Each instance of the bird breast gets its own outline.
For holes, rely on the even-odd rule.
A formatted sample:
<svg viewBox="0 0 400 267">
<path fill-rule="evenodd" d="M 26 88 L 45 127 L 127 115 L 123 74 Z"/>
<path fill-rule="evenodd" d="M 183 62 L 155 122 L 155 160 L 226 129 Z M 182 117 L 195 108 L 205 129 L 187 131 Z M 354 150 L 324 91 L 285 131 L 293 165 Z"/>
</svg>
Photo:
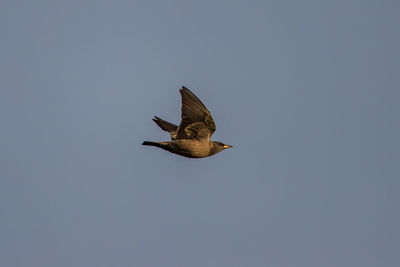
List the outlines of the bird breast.
<svg viewBox="0 0 400 267">
<path fill-rule="evenodd" d="M 177 154 L 188 157 L 193 158 L 201 158 L 206 157 L 211 155 L 211 151 L 213 146 L 211 142 L 212 141 L 201 141 L 194 139 L 181 139 L 177 140 L 169 141 L 174 148 L 173 151 L 180 151 Z"/>
</svg>

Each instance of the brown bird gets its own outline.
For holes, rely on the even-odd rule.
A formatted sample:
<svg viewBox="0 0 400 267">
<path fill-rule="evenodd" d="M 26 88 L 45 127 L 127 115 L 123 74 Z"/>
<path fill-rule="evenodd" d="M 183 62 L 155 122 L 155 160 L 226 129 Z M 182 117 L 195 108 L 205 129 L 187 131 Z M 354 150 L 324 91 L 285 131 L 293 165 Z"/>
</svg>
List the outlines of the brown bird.
<svg viewBox="0 0 400 267">
<path fill-rule="evenodd" d="M 205 106 L 190 90 L 183 86 L 180 90 L 182 99 L 181 120 L 179 127 L 160 118 L 155 116 L 153 120 L 160 128 L 168 132 L 171 137 L 171 141 L 163 142 L 154 142 L 146 141 L 141 144 L 143 145 L 159 147 L 172 153 L 191 158 L 201 158 L 210 156 L 232 146 L 209 140 L 216 129 L 214 121 L 210 113 Z"/>
</svg>

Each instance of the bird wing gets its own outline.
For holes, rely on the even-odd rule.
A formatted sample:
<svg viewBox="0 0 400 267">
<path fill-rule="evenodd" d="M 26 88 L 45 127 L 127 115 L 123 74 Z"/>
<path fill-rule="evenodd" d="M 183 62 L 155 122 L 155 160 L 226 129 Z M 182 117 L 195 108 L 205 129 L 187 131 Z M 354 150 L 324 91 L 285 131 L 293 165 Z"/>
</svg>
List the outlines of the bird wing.
<svg viewBox="0 0 400 267">
<path fill-rule="evenodd" d="M 154 116 L 153 120 L 159 127 L 165 131 L 169 132 L 170 136 L 171 136 L 171 140 L 173 140 L 176 138 L 176 134 L 178 127 L 178 126 L 168 122 L 156 116 Z"/>
<path fill-rule="evenodd" d="M 181 115 L 182 119 L 177 131 L 176 139 L 188 139 L 209 140 L 211 136 L 214 132 L 216 128 L 214 121 L 210 113 L 204 105 L 190 90 L 183 86 L 180 90 L 182 101 Z"/>
</svg>

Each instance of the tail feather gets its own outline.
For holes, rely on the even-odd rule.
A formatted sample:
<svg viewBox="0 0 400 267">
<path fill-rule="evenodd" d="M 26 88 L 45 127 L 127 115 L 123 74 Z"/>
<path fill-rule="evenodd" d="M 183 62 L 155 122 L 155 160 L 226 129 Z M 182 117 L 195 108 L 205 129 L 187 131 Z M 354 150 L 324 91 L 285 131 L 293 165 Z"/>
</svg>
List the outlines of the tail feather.
<svg viewBox="0 0 400 267">
<path fill-rule="evenodd" d="M 158 142 L 144 141 L 142 144 L 142 145 L 149 146 L 161 147 L 161 144 Z"/>
<path fill-rule="evenodd" d="M 160 148 L 171 152 L 172 150 L 172 148 L 169 144 L 169 142 L 157 142 L 145 141 L 141 144 L 147 146 L 152 146 Z"/>
</svg>

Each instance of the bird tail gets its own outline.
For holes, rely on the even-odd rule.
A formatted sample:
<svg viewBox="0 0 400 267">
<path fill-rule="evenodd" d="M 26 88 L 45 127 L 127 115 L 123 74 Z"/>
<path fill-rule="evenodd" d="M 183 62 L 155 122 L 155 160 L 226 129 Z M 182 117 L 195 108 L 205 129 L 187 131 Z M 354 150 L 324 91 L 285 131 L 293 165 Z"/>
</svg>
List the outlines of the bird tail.
<svg viewBox="0 0 400 267">
<path fill-rule="evenodd" d="M 147 146 L 153 146 L 161 148 L 165 148 L 165 146 L 164 142 L 157 142 L 145 141 L 141 144 Z"/>
</svg>

